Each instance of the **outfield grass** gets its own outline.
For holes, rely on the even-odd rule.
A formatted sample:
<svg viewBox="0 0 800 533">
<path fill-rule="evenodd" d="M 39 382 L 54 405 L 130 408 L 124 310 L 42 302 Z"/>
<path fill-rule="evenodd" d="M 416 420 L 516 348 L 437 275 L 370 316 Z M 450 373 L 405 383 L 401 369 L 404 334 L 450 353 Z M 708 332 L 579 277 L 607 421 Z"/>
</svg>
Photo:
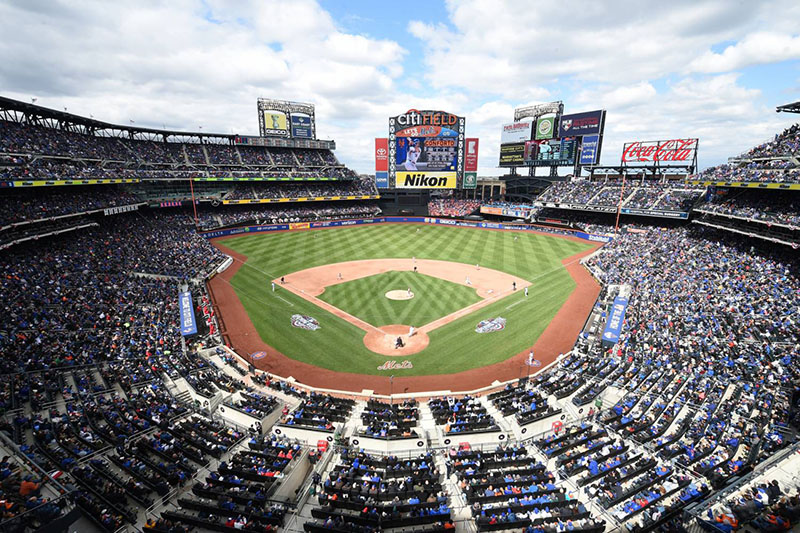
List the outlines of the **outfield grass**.
<svg viewBox="0 0 800 533">
<path fill-rule="evenodd" d="M 587 244 L 541 234 L 492 231 L 455 227 L 399 225 L 349 227 L 311 231 L 253 234 L 224 240 L 223 244 L 249 258 L 232 279 L 232 284 L 263 340 L 289 357 L 332 370 L 369 374 L 382 374 L 376 367 L 389 359 L 411 360 L 413 369 L 396 371 L 400 375 L 446 374 L 499 362 L 532 345 L 574 289 L 574 283 L 560 260 L 590 248 Z M 303 269 L 331 263 L 364 259 L 412 257 L 476 264 L 505 272 L 532 281 L 528 298 L 520 291 L 431 332 L 429 346 L 418 354 L 394 358 L 370 352 L 363 344 L 364 331 L 284 289 L 271 292 L 269 280 Z M 506 318 L 506 327 L 502 332 L 479 334 L 474 331 L 478 321 L 499 316 Z M 321 330 L 308 331 L 290 327 L 290 316 L 296 313 L 310 315 L 319 321 Z M 417 322 L 409 319 L 399 323 Z"/>
<path fill-rule="evenodd" d="M 475 289 L 423 274 L 406 271 L 391 271 L 327 287 L 319 298 L 350 314 L 359 318 L 374 326 L 401 324 L 413 325 L 419 327 L 481 300 Z M 385 293 L 390 290 L 407 290 L 409 287 L 415 296 L 409 300 L 391 300 L 385 297 Z"/>
</svg>

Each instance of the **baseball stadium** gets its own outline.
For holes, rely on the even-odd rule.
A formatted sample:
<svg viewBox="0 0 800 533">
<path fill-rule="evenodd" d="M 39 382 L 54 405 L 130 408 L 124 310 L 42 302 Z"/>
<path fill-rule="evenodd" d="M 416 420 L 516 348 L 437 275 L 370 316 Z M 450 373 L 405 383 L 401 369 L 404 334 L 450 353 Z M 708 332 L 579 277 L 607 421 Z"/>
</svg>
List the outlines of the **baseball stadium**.
<svg viewBox="0 0 800 533">
<path fill-rule="evenodd" d="M 556 79 L 522 93 L 486 81 L 500 72 L 472 52 L 470 18 L 492 27 L 510 5 L 444 4 L 446 23 L 401 17 L 446 81 L 401 81 L 417 45 L 384 21 L 368 19 L 373 32 L 357 31 L 368 13 L 319 2 L 226 7 L 204 2 L 185 6 L 0 6 L 1 45 L 26 61 L 0 65 L 0 257 L 3 316 L 0 341 L 0 532 L 105 532 L 481 533 L 491 531 L 522 533 L 714 533 L 800 531 L 800 102 L 755 84 L 761 75 L 791 84 L 784 70 L 797 70 L 796 27 L 738 28 L 721 41 L 695 29 L 700 46 L 679 62 L 716 80 L 650 78 L 653 85 L 591 86 L 603 72 L 578 60 L 598 50 L 570 49 L 568 36 L 552 52 L 584 88 Z M 672 121 L 677 96 L 658 102 L 650 92 L 684 96 L 695 82 L 704 88 L 702 120 Z M 185 50 L 132 54 L 144 34 L 159 44 L 185 39 Z M 306 28 L 328 35 L 314 50 L 274 27 Z M 17 28 L 48 28 L 41 49 L 20 50 Z M 782 45 L 757 61 L 750 46 L 766 34 Z M 725 83 L 741 84 L 737 112 L 730 114 Z M 59 53 L 77 46 L 87 47 L 80 69 Z M 503 69 L 522 61 L 510 41 Z M 269 42 L 250 36 L 271 21 Z M 198 69 L 163 68 L 177 57 Z M 398 58 L 388 67 L 366 50 Z M 376 90 L 364 71 L 390 85 Z M 653 101 L 646 111 L 637 104 L 640 92 Z M 758 21 L 757 6 L 736 8 Z M 229 52 L 253 50 L 243 64 Z M 764 118 L 755 127 L 743 118 L 757 112 Z M 497 34 L 480 28 L 486 46 Z M 643 63 L 635 76 L 653 76 Z M 357 100 L 340 102 L 347 89 Z"/>
</svg>

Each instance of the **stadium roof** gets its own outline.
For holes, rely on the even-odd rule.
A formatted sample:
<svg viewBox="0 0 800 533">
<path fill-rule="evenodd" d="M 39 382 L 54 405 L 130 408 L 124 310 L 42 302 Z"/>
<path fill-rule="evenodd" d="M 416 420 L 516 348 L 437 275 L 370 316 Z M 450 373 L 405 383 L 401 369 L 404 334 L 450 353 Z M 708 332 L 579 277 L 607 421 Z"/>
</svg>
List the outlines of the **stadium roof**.
<svg viewBox="0 0 800 533">
<path fill-rule="evenodd" d="M 776 108 L 776 112 L 781 112 L 800 113 L 800 101 L 796 102 L 779 106 Z"/>
<path fill-rule="evenodd" d="M 126 132 L 132 136 L 136 134 L 145 134 L 168 137 L 196 137 L 232 139 L 238 135 L 180 131 L 138 127 L 131 125 L 118 125 L 85 117 L 64 111 L 60 111 L 0 96 L 0 111 L 15 111 L 39 119 L 55 120 L 61 123 L 80 126 L 92 131 L 107 130 L 118 132 Z"/>
</svg>

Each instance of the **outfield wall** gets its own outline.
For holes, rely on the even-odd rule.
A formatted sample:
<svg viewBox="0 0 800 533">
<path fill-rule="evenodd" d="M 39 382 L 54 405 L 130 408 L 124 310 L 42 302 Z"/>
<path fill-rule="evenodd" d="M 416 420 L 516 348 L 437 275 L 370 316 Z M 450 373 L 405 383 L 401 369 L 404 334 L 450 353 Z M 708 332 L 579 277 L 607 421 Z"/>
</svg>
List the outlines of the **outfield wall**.
<svg viewBox="0 0 800 533">
<path fill-rule="evenodd" d="M 592 242 L 608 243 L 614 238 L 607 235 L 593 234 L 575 230 L 554 230 L 548 227 L 529 224 L 507 224 L 491 222 L 481 222 L 433 217 L 376 217 L 374 218 L 292 223 L 243 226 L 199 233 L 207 239 L 245 234 L 280 231 L 290 231 L 371 224 L 402 223 L 425 224 L 516 231 L 527 231 L 558 235 L 571 236 Z"/>
</svg>

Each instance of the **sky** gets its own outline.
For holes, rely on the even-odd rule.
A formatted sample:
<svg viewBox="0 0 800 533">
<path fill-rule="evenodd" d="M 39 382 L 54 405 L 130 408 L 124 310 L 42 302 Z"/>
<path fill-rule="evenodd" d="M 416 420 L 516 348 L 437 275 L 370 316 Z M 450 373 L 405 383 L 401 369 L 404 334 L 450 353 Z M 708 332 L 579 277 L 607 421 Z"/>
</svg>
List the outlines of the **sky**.
<svg viewBox="0 0 800 533">
<path fill-rule="evenodd" d="M 361 173 L 373 173 L 373 138 L 388 136 L 388 118 L 412 109 L 438 109 L 466 117 L 467 136 L 480 138 L 480 176 L 502 175 L 497 165 L 501 124 L 512 121 L 515 107 L 561 99 L 567 113 L 605 109 L 607 114 L 602 164 L 618 164 L 625 141 L 699 137 L 699 167 L 714 166 L 764 141 L 800 119 L 797 115 L 775 113 L 775 106 L 800 100 L 800 1 L 678 0 L 667 2 L 569 0 L 560 2 L 482 0 L 389 2 L 333 0 L 172 0 L 168 1 L 0 0 L 0 95 L 16 98 L 114 123 L 180 130 L 258 135 L 256 99 L 262 97 L 315 103 L 318 138 L 336 140 L 338 159 Z"/>
</svg>

